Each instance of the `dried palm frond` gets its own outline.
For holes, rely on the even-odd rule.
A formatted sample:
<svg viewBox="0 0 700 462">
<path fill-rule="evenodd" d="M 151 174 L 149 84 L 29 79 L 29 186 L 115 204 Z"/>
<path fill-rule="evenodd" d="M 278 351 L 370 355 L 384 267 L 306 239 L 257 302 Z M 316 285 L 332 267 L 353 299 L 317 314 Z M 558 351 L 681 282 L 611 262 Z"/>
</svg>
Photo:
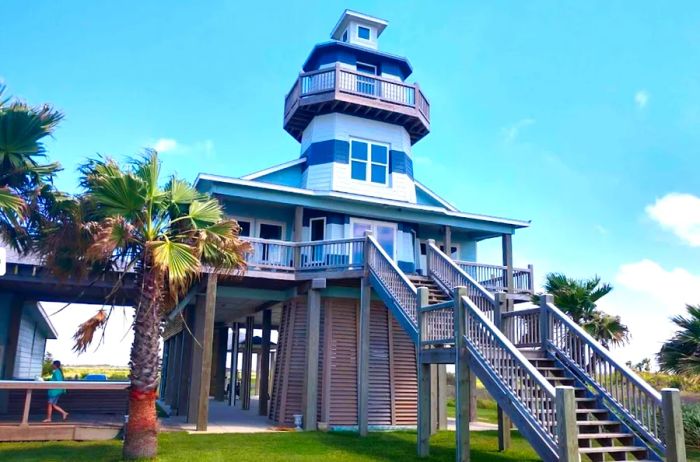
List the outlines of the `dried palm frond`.
<svg viewBox="0 0 700 462">
<path fill-rule="evenodd" d="M 96 331 L 101 328 L 104 328 L 108 317 L 104 309 L 100 309 L 96 314 L 81 324 L 73 337 L 75 344 L 72 350 L 78 353 L 83 353 L 92 342 Z"/>
</svg>

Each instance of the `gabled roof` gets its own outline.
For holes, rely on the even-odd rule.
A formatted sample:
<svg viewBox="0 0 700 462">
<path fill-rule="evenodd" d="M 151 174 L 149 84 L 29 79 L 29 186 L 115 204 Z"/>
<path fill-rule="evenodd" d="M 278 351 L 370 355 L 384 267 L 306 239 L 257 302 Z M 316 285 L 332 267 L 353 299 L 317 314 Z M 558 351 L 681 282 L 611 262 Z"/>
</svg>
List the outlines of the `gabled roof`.
<svg viewBox="0 0 700 462">
<path fill-rule="evenodd" d="M 377 36 L 378 38 L 388 25 L 388 21 L 375 17 L 351 10 L 346 9 L 341 16 L 338 22 L 331 32 L 331 39 L 340 40 L 342 33 L 346 29 L 349 22 L 353 19 L 357 21 L 373 25 L 377 31 Z"/>
<path fill-rule="evenodd" d="M 241 177 L 244 180 L 253 180 L 286 186 L 301 187 L 301 182 L 302 166 L 306 161 L 306 157 L 302 157 L 297 159 L 270 167 L 266 169 L 260 170 Z"/>
</svg>

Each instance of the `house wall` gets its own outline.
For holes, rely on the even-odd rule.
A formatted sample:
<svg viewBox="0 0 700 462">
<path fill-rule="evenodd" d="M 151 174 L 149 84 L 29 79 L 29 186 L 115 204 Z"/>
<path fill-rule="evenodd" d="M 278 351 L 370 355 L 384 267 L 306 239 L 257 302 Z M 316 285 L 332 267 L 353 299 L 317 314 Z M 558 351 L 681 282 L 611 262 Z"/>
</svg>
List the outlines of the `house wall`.
<svg viewBox="0 0 700 462">
<path fill-rule="evenodd" d="M 283 240 L 292 240 L 294 215 L 294 208 L 269 206 L 261 203 L 252 204 L 240 202 L 233 200 L 224 200 L 224 210 L 226 215 L 235 219 L 244 220 L 251 222 L 251 232 L 253 237 L 257 237 L 258 224 L 261 222 L 271 222 L 283 224 Z"/>
<path fill-rule="evenodd" d="M 41 330 L 32 315 L 31 310 L 32 308 L 30 304 L 24 304 L 22 312 L 17 349 L 13 374 L 13 378 L 18 379 L 33 379 L 41 375 L 43 358 L 44 358 L 46 342 L 46 333 Z"/>
<path fill-rule="evenodd" d="M 369 423 L 373 426 L 392 426 L 415 425 L 416 419 L 417 387 L 415 346 L 381 301 L 374 300 L 370 312 Z M 359 299 L 321 296 L 322 325 L 320 340 L 318 421 L 333 427 L 352 427 L 357 425 L 357 392 Z M 269 418 L 281 425 L 293 425 L 293 415 L 302 413 L 302 399 L 306 342 L 306 297 L 298 297 L 287 302 L 283 307 L 278 344 L 278 353 Z"/>
<path fill-rule="evenodd" d="M 416 203 L 415 185 L 413 181 L 413 170 L 410 137 L 405 129 L 401 126 L 338 113 L 332 113 L 315 117 L 304 131 L 301 144 L 301 155 L 308 159 L 302 175 L 302 187 L 314 190 L 339 191 Z M 389 176 L 387 186 L 365 181 L 352 180 L 350 172 L 350 139 L 357 139 L 381 143 L 389 146 Z"/>
</svg>

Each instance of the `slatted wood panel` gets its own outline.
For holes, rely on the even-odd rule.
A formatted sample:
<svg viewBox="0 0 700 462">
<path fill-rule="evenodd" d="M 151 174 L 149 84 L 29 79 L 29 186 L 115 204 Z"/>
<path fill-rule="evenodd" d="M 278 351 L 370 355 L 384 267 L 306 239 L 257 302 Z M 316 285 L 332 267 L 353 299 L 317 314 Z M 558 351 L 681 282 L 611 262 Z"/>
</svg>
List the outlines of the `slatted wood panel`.
<svg viewBox="0 0 700 462">
<path fill-rule="evenodd" d="M 330 370 L 329 419 L 329 425 L 357 425 L 357 343 L 358 301 L 346 299 L 331 299 L 328 304 L 332 311 L 333 320 L 329 355 L 331 371 Z"/>
<path fill-rule="evenodd" d="M 397 321 L 391 315 L 392 355 L 393 369 L 392 373 L 394 397 L 395 417 L 394 425 L 415 425 L 417 420 L 417 367 L 415 345 Z"/>
<path fill-rule="evenodd" d="M 325 358 L 326 354 L 324 350 L 325 340 L 326 335 L 325 330 L 326 308 L 324 305 L 324 301 L 322 298 L 321 303 L 320 324 L 319 345 L 318 379 L 317 392 L 317 422 L 323 421 L 324 388 L 324 380 Z"/>
<path fill-rule="evenodd" d="M 370 312 L 370 351 L 369 374 L 368 417 L 369 425 L 392 425 L 392 400 L 390 372 L 388 328 L 389 313 L 386 307 L 380 302 L 372 302 Z"/>
<path fill-rule="evenodd" d="M 285 379 L 284 361 L 287 350 L 287 343 L 289 328 L 288 324 L 291 308 L 290 304 L 285 304 L 282 308 L 281 319 L 278 334 L 278 338 L 277 359 L 275 363 L 274 374 L 274 378 L 270 404 L 269 418 L 275 422 L 279 422 L 279 418 L 281 409 L 281 396 L 283 391 Z"/>
</svg>

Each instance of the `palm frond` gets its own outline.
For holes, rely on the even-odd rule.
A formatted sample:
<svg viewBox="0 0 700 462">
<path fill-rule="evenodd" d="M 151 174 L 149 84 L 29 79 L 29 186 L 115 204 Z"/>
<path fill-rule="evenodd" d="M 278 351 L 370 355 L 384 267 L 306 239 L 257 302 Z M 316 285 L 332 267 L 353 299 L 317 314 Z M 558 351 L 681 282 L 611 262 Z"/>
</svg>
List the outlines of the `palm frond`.
<svg viewBox="0 0 700 462">
<path fill-rule="evenodd" d="M 86 351 L 88 347 L 92 342 L 96 331 L 101 328 L 104 328 L 107 320 L 107 315 L 105 310 L 101 309 L 93 316 L 81 324 L 73 337 L 75 343 L 72 350 L 78 353 L 82 353 Z"/>
<path fill-rule="evenodd" d="M 0 187 L 0 212 L 7 214 L 13 214 L 18 216 L 22 216 L 26 210 L 26 204 L 23 199 L 15 194 L 8 188 L 4 188 Z"/>
<path fill-rule="evenodd" d="M 187 244 L 179 242 L 175 242 L 166 238 L 162 241 L 152 241 L 147 243 L 147 250 L 151 252 L 153 257 L 153 264 L 161 269 L 167 276 L 168 290 L 173 296 L 182 294 L 188 289 L 191 284 L 193 279 L 199 274 L 201 267 L 200 259 L 196 256 L 194 248 Z"/>
</svg>

